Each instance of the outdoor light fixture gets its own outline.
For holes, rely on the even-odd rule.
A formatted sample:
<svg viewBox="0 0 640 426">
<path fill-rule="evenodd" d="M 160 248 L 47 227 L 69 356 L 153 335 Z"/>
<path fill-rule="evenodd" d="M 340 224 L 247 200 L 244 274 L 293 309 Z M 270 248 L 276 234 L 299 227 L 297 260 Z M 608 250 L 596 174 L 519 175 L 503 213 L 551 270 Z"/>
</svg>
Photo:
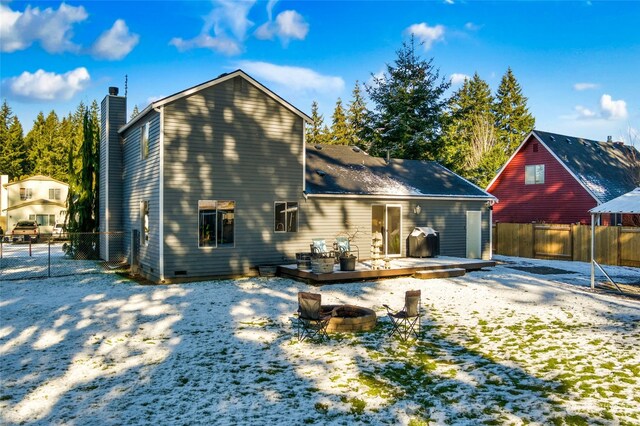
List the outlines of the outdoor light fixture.
<svg viewBox="0 0 640 426">
<path fill-rule="evenodd" d="M 415 214 L 420 214 L 421 210 L 421 206 L 419 205 L 415 205 L 413 210 Z"/>
</svg>

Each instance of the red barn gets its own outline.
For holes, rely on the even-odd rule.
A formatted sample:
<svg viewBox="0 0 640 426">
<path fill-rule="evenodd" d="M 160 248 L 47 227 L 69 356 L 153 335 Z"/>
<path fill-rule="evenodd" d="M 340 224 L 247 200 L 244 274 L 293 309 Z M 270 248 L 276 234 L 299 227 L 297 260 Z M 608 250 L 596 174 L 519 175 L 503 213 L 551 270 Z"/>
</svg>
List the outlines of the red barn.
<svg viewBox="0 0 640 426">
<path fill-rule="evenodd" d="M 640 155 L 634 147 L 618 142 L 601 142 L 534 130 L 525 139 L 512 156 L 488 185 L 487 191 L 499 199 L 493 210 L 493 222 L 509 222 L 518 223 L 541 222 L 562 224 L 579 223 L 590 224 L 590 209 L 630 191 L 640 184 Z"/>
</svg>

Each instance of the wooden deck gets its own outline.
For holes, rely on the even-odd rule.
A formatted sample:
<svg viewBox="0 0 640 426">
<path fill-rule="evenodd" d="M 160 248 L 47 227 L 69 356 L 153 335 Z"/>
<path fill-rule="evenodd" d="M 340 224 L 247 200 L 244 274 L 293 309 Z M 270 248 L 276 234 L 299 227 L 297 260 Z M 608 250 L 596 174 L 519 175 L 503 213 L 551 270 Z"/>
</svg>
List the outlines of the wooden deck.
<svg viewBox="0 0 640 426">
<path fill-rule="evenodd" d="M 325 284 L 337 282 L 371 280 L 382 278 L 389 278 L 415 275 L 421 278 L 432 278 L 463 275 L 457 272 L 461 269 L 465 271 L 477 270 L 482 268 L 495 266 L 496 262 L 477 259 L 458 258 L 441 256 L 436 258 L 393 258 L 390 265 L 390 269 L 371 269 L 371 261 L 357 262 L 355 271 L 339 271 L 339 265 L 335 265 L 333 273 L 314 273 L 310 270 L 299 270 L 296 264 L 280 265 L 277 270 L 278 275 L 314 284 Z M 450 275 L 447 271 L 451 271 Z"/>
</svg>

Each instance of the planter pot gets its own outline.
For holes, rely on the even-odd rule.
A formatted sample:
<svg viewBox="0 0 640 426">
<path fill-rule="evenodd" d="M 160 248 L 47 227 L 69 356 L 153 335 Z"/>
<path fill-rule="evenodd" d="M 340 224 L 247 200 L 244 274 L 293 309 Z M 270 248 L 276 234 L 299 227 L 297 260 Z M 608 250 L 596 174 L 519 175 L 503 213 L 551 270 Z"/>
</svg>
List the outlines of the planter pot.
<svg viewBox="0 0 640 426">
<path fill-rule="evenodd" d="M 313 273 L 332 273 L 334 266 L 334 258 L 315 258 L 311 260 L 311 269 Z"/>
<path fill-rule="evenodd" d="M 352 255 L 350 256 L 344 256 L 339 258 L 340 264 L 340 270 L 343 271 L 355 271 L 356 261 L 357 257 Z"/>
</svg>

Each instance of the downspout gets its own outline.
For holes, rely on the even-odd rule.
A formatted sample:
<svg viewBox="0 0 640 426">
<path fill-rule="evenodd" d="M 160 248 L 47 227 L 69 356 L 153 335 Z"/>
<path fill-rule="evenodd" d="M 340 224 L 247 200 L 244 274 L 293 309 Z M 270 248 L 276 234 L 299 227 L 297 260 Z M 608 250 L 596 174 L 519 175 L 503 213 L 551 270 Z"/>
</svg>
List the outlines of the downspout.
<svg viewBox="0 0 640 426">
<path fill-rule="evenodd" d="M 164 266 L 164 244 L 165 246 L 164 237 L 164 105 L 161 106 L 159 111 L 155 108 L 153 109 L 160 113 L 160 123 L 159 146 L 159 227 L 158 231 L 159 235 L 159 274 L 160 282 L 164 283 L 165 279 Z"/>
</svg>

